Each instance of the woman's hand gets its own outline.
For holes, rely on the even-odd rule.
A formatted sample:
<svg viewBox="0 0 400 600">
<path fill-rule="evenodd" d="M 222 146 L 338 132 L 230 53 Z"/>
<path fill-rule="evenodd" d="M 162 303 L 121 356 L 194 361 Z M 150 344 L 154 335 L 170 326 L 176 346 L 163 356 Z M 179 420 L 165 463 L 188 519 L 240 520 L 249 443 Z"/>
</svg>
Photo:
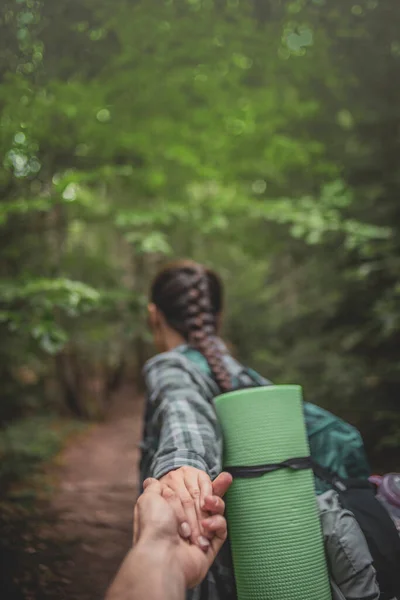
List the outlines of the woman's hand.
<svg viewBox="0 0 400 600">
<path fill-rule="evenodd" d="M 210 545 L 210 532 L 205 530 L 202 521 L 208 518 L 210 514 L 223 514 L 225 504 L 221 499 L 227 490 L 232 480 L 231 476 L 227 473 L 222 473 L 212 482 L 208 475 L 202 470 L 187 466 L 168 473 L 159 480 L 162 485 L 162 495 L 173 508 L 178 520 L 180 534 L 185 538 L 190 538 L 191 542 L 206 551 Z"/>
<path fill-rule="evenodd" d="M 204 506 L 205 498 L 212 495 L 212 483 L 210 478 L 203 470 L 187 466 L 171 471 L 160 479 L 163 488 L 162 493 L 163 496 L 173 508 L 179 522 L 181 535 L 186 538 L 190 537 L 191 542 L 206 551 L 210 544 L 203 527 L 200 522 L 208 516 Z"/>
</svg>

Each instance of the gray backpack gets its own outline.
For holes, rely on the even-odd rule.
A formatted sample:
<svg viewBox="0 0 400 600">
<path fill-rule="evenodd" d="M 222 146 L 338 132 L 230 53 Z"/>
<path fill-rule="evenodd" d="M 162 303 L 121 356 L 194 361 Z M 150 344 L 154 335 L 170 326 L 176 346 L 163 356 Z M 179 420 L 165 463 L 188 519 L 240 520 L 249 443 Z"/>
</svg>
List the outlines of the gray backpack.
<svg viewBox="0 0 400 600">
<path fill-rule="evenodd" d="M 379 600 L 380 593 L 372 558 L 365 538 L 353 514 L 341 506 L 338 494 L 331 489 L 318 497 L 320 516 L 326 554 L 331 581 L 333 600 Z"/>
</svg>

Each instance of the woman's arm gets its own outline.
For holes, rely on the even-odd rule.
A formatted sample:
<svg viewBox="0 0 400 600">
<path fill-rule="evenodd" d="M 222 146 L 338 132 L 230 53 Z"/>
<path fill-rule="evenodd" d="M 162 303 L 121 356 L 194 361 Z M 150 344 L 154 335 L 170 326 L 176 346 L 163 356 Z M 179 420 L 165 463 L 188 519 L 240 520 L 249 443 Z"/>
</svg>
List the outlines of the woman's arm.
<svg viewBox="0 0 400 600">
<path fill-rule="evenodd" d="M 157 361 L 150 361 L 145 370 L 145 378 L 149 401 L 151 406 L 150 417 L 153 432 L 157 432 L 158 446 L 151 464 L 150 472 L 145 475 L 159 479 L 169 472 L 183 466 L 191 466 L 205 472 L 213 479 L 222 471 L 222 436 L 217 417 L 212 404 L 199 389 L 194 380 L 179 359 L 165 355 L 165 357 L 160 356 Z"/>
<path fill-rule="evenodd" d="M 204 498 L 211 493 L 211 481 L 222 471 L 222 435 L 212 403 L 208 398 L 213 398 L 209 390 L 202 387 L 185 367 L 185 362 L 172 355 L 161 355 L 147 365 L 145 374 L 150 406 L 150 429 L 159 442 L 153 457 L 148 475 L 156 478 L 164 483 L 181 525 L 189 526 L 192 542 L 205 548 L 207 544 L 201 522 L 206 516 L 203 508 Z"/>
</svg>

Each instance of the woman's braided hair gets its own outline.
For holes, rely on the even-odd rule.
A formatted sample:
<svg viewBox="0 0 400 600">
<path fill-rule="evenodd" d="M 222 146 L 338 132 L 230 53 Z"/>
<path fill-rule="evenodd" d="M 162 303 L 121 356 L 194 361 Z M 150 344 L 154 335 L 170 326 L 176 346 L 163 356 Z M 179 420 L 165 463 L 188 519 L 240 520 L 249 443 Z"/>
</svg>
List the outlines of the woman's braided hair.
<svg viewBox="0 0 400 600">
<path fill-rule="evenodd" d="M 201 352 L 206 359 L 216 382 L 222 391 L 229 391 L 231 387 L 231 379 L 228 371 L 225 366 L 221 349 L 217 336 L 217 322 L 223 306 L 223 293 L 221 281 L 215 273 L 192 261 L 178 261 L 167 266 L 156 276 L 151 288 L 151 300 L 163 314 L 168 324 L 183 336 L 189 345 Z"/>
</svg>

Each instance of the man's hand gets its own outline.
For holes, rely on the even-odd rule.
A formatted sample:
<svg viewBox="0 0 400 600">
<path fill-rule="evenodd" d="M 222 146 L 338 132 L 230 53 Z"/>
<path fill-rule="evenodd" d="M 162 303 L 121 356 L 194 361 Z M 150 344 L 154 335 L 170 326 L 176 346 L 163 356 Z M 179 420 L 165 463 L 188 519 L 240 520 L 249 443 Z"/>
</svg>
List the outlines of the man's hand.
<svg viewBox="0 0 400 600">
<path fill-rule="evenodd" d="M 173 571 L 179 566 L 183 575 L 186 588 L 193 587 L 202 581 L 227 537 L 227 526 L 223 514 L 225 506 L 223 500 L 215 495 L 204 495 L 202 502 L 203 511 L 206 516 L 201 519 L 201 525 L 205 533 L 211 538 L 205 551 L 180 536 L 180 523 L 175 511 L 166 499 L 162 497 L 163 487 L 162 482 L 152 479 L 145 481 L 145 490 L 136 504 L 134 514 L 134 521 L 135 543 L 142 548 L 147 547 L 151 552 L 166 555 Z M 232 480 L 229 474 L 225 473 L 215 480 L 215 491 L 222 495 L 228 488 Z"/>
<path fill-rule="evenodd" d="M 134 510 L 134 539 L 135 545 L 126 556 L 114 581 L 107 592 L 106 599 L 113 600 L 184 600 L 186 588 L 195 586 L 203 580 L 227 536 L 227 526 L 223 515 L 225 506 L 221 497 L 227 490 L 232 480 L 229 474 L 223 473 L 213 483 L 214 495 L 205 496 L 203 504 L 207 517 L 200 523 L 211 540 L 205 552 L 180 536 L 180 523 L 174 509 L 162 495 L 165 486 L 160 482 L 151 478 L 145 482 L 145 492 L 139 497 Z"/>
<path fill-rule="evenodd" d="M 178 520 L 182 537 L 190 538 L 191 542 L 204 550 L 208 550 L 210 543 L 210 535 L 202 523 L 209 515 L 209 510 L 206 505 L 206 499 L 213 495 L 222 497 L 227 490 L 232 480 L 228 473 L 221 473 L 213 483 L 207 473 L 197 468 L 186 466 L 169 472 L 159 480 L 162 485 L 162 495 L 173 508 Z"/>
</svg>

